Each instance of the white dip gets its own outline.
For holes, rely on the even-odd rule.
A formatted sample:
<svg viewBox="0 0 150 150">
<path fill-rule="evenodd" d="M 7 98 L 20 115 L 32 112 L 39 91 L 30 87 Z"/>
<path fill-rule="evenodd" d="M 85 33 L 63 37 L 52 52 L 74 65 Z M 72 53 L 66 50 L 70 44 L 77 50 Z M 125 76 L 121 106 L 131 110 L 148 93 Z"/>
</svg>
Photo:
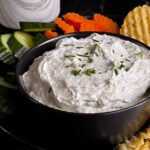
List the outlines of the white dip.
<svg viewBox="0 0 150 150">
<path fill-rule="evenodd" d="M 128 41 L 122 40 L 118 38 L 111 36 L 105 35 L 93 34 L 88 37 L 83 39 L 69 38 L 65 38 L 58 42 L 55 49 L 51 51 L 45 53 L 41 56 L 35 59 L 34 63 L 30 67 L 28 71 L 21 76 L 24 87 L 27 92 L 32 97 L 38 101 L 44 104 L 54 108 L 61 109 L 66 111 L 88 113 L 102 112 L 111 111 L 127 107 L 132 105 L 136 103 L 142 99 L 144 95 L 150 84 L 150 52 L 147 50 L 139 46 Z"/>
</svg>

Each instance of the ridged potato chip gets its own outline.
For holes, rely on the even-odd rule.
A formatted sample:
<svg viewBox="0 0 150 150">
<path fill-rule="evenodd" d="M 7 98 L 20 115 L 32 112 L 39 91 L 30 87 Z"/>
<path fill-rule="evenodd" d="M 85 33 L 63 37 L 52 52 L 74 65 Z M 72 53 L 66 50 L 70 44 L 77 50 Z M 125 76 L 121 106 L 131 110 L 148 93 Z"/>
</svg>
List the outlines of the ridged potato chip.
<svg viewBox="0 0 150 150">
<path fill-rule="evenodd" d="M 116 149 L 119 150 L 150 150 L 150 127 L 146 128 L 144 131 L 140 131 L 137 135 L 134 136 L 130 139 L 125 140 L 124 143 L 118 145 Z"/>
<path fill-rule="evenodd" d="M 148 45 L 149 47 L 150 45 L 150 6 L 146 5 L 142 5 L 144 6 L 139 6 L 134 8 L 133 10 L 129 12 L 125 18 L 120 30 L 120 34 L 131 37 L 140 41 Z"/>
</svg>

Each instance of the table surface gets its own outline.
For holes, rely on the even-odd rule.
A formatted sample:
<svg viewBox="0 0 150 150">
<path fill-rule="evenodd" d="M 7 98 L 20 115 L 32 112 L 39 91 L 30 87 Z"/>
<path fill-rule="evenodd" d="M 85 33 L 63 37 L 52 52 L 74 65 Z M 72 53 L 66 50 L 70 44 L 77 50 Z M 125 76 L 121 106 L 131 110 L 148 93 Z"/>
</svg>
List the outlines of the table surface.
<svg viewBox="0 0 150 150">
<path fill-rule="evenodd" d="M 123 20 L 123 19 L 129 10 L 130 10 L 136 6 L 143 3 L 144 0 L 133 0 L 131 4 L 131 0 L 70 0 L 61 0 L 61 9 L 60 16 L 61 16 L 67 12 L 75 12 L 88 16 L 93 14 L 94 13 L 103 13 L 107 15 L 112 17 L 114 20 L 118 21 L 119 25 L 121 25 Z M 0 150 L 32 150 L 37 149 L 25 143 L 14 138 L 6 133 L 1 129 L 0 130 Z M 4 28 L 6 31 L 7 33 L 7 29 Z M 118 18 L 116 17 L 119 16 Z M 103 7 L 102 5 L 103 3 Z"/>
</svg>

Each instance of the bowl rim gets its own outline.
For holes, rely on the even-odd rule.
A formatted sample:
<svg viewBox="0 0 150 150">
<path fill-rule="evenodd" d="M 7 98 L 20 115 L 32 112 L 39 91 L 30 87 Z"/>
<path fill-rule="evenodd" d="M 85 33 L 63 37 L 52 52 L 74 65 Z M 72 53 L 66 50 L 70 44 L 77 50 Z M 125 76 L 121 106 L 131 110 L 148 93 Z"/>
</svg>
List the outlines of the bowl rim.
<svg viewBox="0 0 150 150">
<path fill-rule="evenodd" d="M 63 109 L 55 108 L 48 106 L 47 105 L 40 102 L 30 96 L 24 89 L 21 82 L 20 77 L 20 73 L 19 68 L 21 67 L 21 63 L 27 55 L 28 55 L 37 49 L 38 49 L 44 45 L 48 44 L 52 42 L 58 41 L 61 39 L 68 37 L 75 37 L 79 35 L 79 36 L 83 35 L 83 39 L 84 38 L 89 36 L 93 33 L 97 33 L 101 35 L 104 35 L 113 36 L 120 39 L 124 40 L 129 41 L 150 51 L 150 47 L 143 43 L 133 38 L 123 35 L 114 33 L 104 32 L 73 32 L 75 33 L 71 33 L 60 35 L 54 38 L 47 40 L 44 42 L 32 48 L 24 54 L 21 57 L 18 61 L 16 65 L 16 79 L 17 84 L 22 96 L 28 100 L 26 101 L 28 101 L 32 102 L 38 106 L 54 111 L 56 111 L 60 113 L 63 113 L 72 115 L 89 116 L 89 115 L 92 116 L 99 115 L 103 116 L 113 114 L 115 114 L 139 107 L 142 105 L 143 105 L 150 99 L 150 95 L 149 95 L 138 102 L 130 106 L 123 108 L 115 110 L 103 112 L 87 113 L 79 112 L 67 111 Z M 82 38 L 82 37 L 79 37 L 79 39 Z M 49 49 L 48 51 L 51 50 L 53 49 Z M 45 52 L 44 50 L 42 54 Z M 38 58 L 40 56 L 39 54 Z M 35 59 L 34 57 L 33 61 Z"/>
</svg>

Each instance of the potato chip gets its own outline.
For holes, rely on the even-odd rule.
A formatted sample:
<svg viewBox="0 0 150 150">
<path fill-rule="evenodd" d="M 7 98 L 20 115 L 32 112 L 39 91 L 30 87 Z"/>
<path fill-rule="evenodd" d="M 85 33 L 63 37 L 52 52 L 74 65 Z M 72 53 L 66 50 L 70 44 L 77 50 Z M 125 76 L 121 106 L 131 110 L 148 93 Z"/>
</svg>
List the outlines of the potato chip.
<svg viewBox="0 0 150 150">
<path fill-rule="evenodd" d="M 148 45 L 149 47 L 150 45 L 150 6 L 144 5 L 143 6 L 139 6 L 134 8 L 133 10 L 129 12 L 125 18 L 120 30 L 120 34 L 131 37 L 140 41 Z"/>
<path fill-rule="evenodd" d="M 124 142 L 124 143 L 118 145 L 116 149 L 119 150 L 150 150 L 150 127 L 146 128 L 144 131 L 140 131 L 137 135 L 133 136 L 129 139 L 126 139 Z"/>
</svg>

